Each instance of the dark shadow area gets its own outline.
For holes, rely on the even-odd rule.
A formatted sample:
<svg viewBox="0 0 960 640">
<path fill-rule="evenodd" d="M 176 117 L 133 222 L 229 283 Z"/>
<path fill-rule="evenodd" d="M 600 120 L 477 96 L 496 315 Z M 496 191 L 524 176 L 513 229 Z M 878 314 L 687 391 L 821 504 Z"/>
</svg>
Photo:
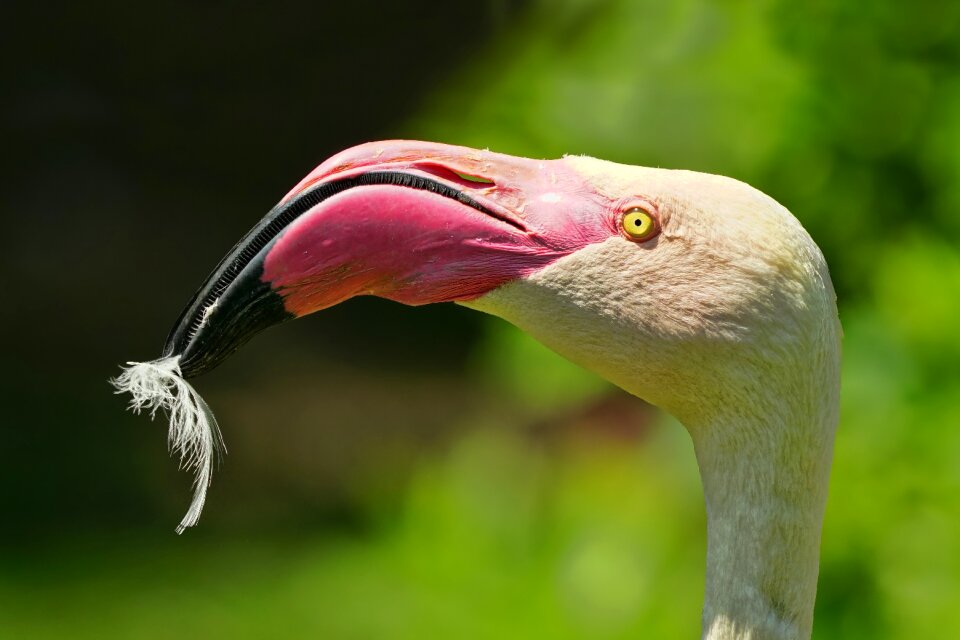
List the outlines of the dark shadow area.
<svg viewBox="0 0 960 640">
<path fill-rule="evenodd" d="M 398 127 L 433 88 L 499 31 L 520 9 L 519 3 L 289 3 L 179 3 L 162 5 L 98 2 L 61 4 L 12 3 L 4 6 L 4 97 L 0 109 L 4 134 L 2 210 L 5 228 L 2 261 L 5 284 L 2 317 L 5 340 L 2 374 L 5 443 L 0 452 L 5 488 L 0 505 L 7 523 L 0 535 L 21 538 L 89 527 L 157 525 L 152 519 L 186 495 L 183 487 L 157 487 L 158 477 L 170 477 L 161 444 L 163 426 L 123 413 L 124 398 L 112 397 L 106 381 L 124 360 L 155 358 L 176 315 L 223 253 L 305 173 L 333 152 L 361 141 L 404 135 Z M 370 371 L 403 363 L 407 372 L 456 375 L 475 340 L 479 317 L 448 305 L 412 310 L 379 300 L 358 300 L 315 318 L 267 332 L 248 353 L 197 384 L 214 395 L 243 383 L 261 387 L 280 374 L 290 353 L 315 352 L 318 360 Z M 338 521 L 345 517 L 335 495 L 313 509 Z M 265 407 L 277 399 L 256 391 Z"/>
</svg>

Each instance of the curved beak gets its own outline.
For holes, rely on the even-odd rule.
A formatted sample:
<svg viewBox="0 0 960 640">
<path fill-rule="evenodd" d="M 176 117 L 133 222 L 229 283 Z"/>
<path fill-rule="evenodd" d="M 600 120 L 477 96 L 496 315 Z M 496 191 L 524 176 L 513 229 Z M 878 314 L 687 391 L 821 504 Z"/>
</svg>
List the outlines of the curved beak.
<svg viewBox="0 0 960 640">
<path fill-rule="evenodd" d="M 606 200 L 562 160 L 539 161 L 454 146 L 414 141 L 385 141 L 353 147 L 327 160 L 302 180 L 223 258 L 182 312 L 167 339 L 164 356 L 179 356 L 182 373 L 188 378 L 209 371 L 258 332 L 271 325 L 328 307 L 357 295 L 374 295 L 413 305 L 436 302 L 472 300 L 508 282 L 526 276 L 588 244 L 602 241 L 616 233 Z"/>
</svg>

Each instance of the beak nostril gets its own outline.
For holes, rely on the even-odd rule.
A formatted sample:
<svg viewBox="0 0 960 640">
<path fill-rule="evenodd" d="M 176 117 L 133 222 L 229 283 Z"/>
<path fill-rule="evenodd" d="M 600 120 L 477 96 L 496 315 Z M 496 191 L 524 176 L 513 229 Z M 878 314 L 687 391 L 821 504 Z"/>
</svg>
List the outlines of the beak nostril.
<svg viewBox="0 0 960 640">
<path fill-rule="evenodd" d="M 460 186 L 470 188 L 483 188 L 494 187 L 496 183 L 491 179 L 485 177 L 462 172 L 457 170 L 437 163 L 429 162 L 417 163 L 416 168 L 420 170 Z"/>
<path fill-rule="evenodd" d="M 453 171 L 457 176 L 463 180 L 477 184 L 492 185 L 495 183 L 491 180 L 483 177 L 462 173 L 457 171 Z"/>
</svg>

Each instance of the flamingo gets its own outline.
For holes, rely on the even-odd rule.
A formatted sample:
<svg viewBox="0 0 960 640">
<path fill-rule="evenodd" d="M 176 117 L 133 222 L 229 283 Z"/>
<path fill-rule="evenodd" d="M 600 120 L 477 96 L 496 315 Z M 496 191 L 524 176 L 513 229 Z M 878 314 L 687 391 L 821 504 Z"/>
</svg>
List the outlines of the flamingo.
<svg viewBox="0 0 960 640">
<path fill-rule="evenodd" d="M 209 371 L 259 330 L 365 294 L 413 305 L 451 301 L 505 319 L 565 357 L 674 415 L 690 433 L 700 470 L 707 514 L 706 584 L 702 619 L 703 639 L 809 639 L 812 627 L 821 532 L 838 410 L 841 332 L 834 293 L 824 256 L 799 222 L 774 199 L 735 179 L 695 172 L 628 166 L 581 156 L 536 160 L 443 144 L 397 140 L 362 144 L 333 156 L 307 175 L 223 259 L 183 311 L 166 342 L 166 367 L 187 378 Z M 192 406 L 202 415 L 206 407 L 197 395 Z"/>
</svg>

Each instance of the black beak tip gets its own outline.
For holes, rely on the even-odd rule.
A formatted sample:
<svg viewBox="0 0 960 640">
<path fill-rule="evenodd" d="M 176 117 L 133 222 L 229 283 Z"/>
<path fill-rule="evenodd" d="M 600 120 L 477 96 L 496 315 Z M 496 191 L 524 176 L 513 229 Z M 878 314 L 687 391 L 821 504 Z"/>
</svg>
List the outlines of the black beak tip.
<svg viewBox="0 0 960 640">
<path fill-rule="evenodd" d="M 259 256 L 243 268 L 240 274 L 220 293 L 216 292 L 217 273 L 212 274 L 184 310 L 168 336 L 164 350 L 164 356 L 181 356 L 179 365 L 184 378 L 191 378 L 210 371 L 260 331 L 294 317 L 285 309 L 282 296 L 271 288 L 269 283 L 262 281 L 263 263 Z"/>
</svg>

